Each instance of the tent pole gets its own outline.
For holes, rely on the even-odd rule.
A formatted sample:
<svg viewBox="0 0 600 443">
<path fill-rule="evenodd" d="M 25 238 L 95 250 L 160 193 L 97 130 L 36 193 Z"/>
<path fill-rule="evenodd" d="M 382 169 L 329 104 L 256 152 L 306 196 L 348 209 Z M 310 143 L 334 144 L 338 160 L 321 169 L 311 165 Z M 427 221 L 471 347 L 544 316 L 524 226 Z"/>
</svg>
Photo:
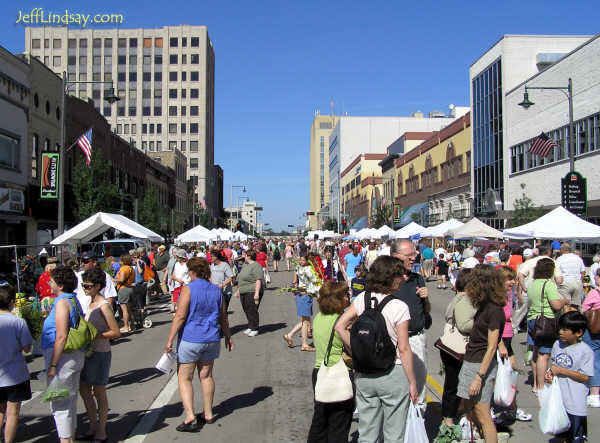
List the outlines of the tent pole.
<svg viewBox="0 0 600 443">
<path fill-rule="evenodd" d="M 17 280 L 17 292 L 21 293 L 20 286 L 20 279 L 19 268 L 17 252 L 17 245 L 14 245 L 15 257 L 16 276 Z"/>
</svg>

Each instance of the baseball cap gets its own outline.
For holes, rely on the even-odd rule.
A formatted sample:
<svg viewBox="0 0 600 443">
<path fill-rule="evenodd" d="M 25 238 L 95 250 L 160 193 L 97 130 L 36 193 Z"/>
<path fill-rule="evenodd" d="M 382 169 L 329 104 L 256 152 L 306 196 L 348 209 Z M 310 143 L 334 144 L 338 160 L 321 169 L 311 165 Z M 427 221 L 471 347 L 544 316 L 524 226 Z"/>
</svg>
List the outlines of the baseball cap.
<svg viewBox="0 0 600 443">
<path fill-rule="evenodd" d="M 165 250 L 166 248 L 166 246 L 165 245 L 161 245 L 157 248 L 160 249 Z"/>
<path fill-rule="evenodd" d="M 96 259 L 95 255 L 91 252 L 89 251 L 85 251 L 87 252 L 83 252 L 81 256 L 81 260 L 84 261 L 96 260 Z"/>
<path fill-rule="evenodd" d="M 528 248 L 527 248 L 523 250 L 523 257 L 532 257 L 534 254 L 532 249 Z"/>
</svg>

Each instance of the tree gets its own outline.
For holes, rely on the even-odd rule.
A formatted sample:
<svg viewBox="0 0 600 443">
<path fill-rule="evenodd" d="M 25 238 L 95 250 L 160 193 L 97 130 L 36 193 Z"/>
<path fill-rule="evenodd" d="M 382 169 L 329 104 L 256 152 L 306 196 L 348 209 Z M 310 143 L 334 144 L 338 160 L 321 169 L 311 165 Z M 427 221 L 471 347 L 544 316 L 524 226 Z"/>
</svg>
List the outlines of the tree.
<svg viewBox="0 0 600 443">
<path fill-rule="evenodd" d="M 422 224 L 422 217 L 421 212 L 414 212 L 410 214 L 412 221 L 419 224 Z"/>
<path fill-rule="evenodd" d="M 151 230 L 158 233 L 164 233 L 167 229 L 170 211 L 165 212 L 159 201 L 157 189 L 150 187 L 146 191 L 140 206 L 138 217 L 139 223 Z"/>
<path fill-rule="evenodd" d="M 336 232 L 337 232 L 337 220 L 334 219 L 330 217 L 328 217 L 325 221 L 323 225 L 323 229 L 326 230 L 330 230 Z"/>
<path fill-rule="evenodd" d="M 103 158 L 102 151 L 98 150 L 92 154 L 90 166 L 88 167 L 84 160 L 83 156 L 79 156 L 73 171 L 73 180 L 72 185 L 76 208 L 75 214 L 78 221 L 82 221 L 98 212 L 114 212 L 114 208 L 113 204 L 118 197 L 116 185 L 110 183 L 110 166 Z"/>
<path fill-rule="evenodd" d="M 196 205 L 195 220 L 195 226 L 200 225 L 208 229 L 212 229 L 214 226 L 208 210 L 203 208 L 201 205 Z"/>
<path fill-rule="evenodd" d="M 523 193 L 521 198 L 514 200 L 514 210 L 511 215 L 509 221 L 509 226 L 512 227 L 523 225 L 537 219 L 546 213 L 547 211 L 534 205 L 532 200 L 524 193 L 525 184 L 522 184 Z"/>
<path fill-rule="evenodd" d="M 390 205 L 379 204 L 376 209 L 375 214 L 372 215 L 371 223 L 374 228 L 379 228 L 389 223 L 391 219 L 392 214 L 392 210 Z"/>
</svg>

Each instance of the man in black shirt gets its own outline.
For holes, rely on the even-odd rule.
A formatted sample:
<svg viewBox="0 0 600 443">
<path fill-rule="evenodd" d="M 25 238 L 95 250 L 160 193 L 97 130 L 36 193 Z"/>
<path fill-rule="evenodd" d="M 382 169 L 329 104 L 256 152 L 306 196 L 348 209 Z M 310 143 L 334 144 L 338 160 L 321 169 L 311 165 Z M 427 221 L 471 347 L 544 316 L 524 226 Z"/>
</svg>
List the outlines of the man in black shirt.
<svg viewBox="0 0 600 443">
<path fill-rule="evenodd" d="M 427 373 L 426 335 L 425 330 L 431 326 L 431 318 L 429 314 L 431 307 L 425 282 L 421 275 L 412 271 L 417 254 L 412 242 L 408 240 L 397 240 L 392 244 L 390 255 L 401 260 L 406 270 L 405 280 L 398 290 L 393 292 L 392 295 L 406 303 L 409 309 L 411 319 L 409 325 L 409 341 L 413 354 L 413 365 L 419 393 L 418 405 L 423 411 L 426 406 L 425 389 Z"/>
</svg>

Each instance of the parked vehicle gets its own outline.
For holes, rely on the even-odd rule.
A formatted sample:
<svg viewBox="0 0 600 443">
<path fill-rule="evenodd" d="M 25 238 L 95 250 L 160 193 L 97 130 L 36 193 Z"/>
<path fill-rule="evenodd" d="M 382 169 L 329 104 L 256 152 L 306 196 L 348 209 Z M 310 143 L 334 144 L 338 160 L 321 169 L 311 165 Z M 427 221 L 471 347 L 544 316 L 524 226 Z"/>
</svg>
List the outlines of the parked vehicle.
<svg viewBox="0 0 600 443">
<path fill-rule="evenodd" d="M 93 247 L 92 250 L 95 256 L 102 260 L 108 257 L 115 257 L 117 258 L 124 254 L 128 254 L 130 250 L 135 249 L 139 247 L 143 247 L 147 249 L 151 246 L 149 241 L 144 239 L 126 238 L 107 240 L 96 243 Z"/>
</svg>

